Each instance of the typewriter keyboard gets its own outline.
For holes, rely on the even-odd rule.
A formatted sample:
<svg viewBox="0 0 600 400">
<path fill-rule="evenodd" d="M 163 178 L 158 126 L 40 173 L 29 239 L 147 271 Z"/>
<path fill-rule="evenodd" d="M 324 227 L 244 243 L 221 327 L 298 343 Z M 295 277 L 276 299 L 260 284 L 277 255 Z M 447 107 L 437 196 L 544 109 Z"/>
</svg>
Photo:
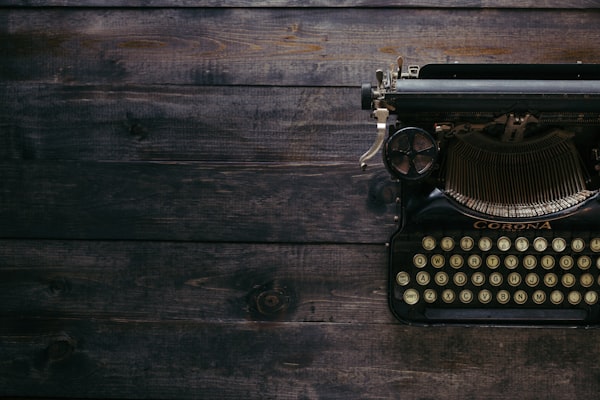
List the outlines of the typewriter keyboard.
<svg viewBox="0 0 600 400">
<path fill-rule="evenodd" d="M 600 237 L 535 236 L 531 237 L 500 235 L 495 237 L 487 236 L 462 235 L 454 237 L 425 235 L 409 241 L 398 240 L 393 244 L 392 259 L 392 273 L 395 301 L 403 304 L 403 317 L 407 319 L 421 314 L 423 320 L 471 320 L 476 319 L 497 320 L 580 320 L 589 319 L 589 308 L 600 303 Z"/>
</svg>

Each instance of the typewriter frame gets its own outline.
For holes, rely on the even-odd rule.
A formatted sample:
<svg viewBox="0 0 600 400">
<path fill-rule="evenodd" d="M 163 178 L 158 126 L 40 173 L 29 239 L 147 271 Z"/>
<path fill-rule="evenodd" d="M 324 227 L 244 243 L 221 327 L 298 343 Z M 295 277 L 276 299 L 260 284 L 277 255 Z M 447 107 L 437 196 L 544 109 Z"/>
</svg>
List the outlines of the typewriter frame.
<svg viewBox="0 0 600 400">
<path fill-rule="evenodd" d="M 531 116 L 536 123 L 541 115 L 553 123 L 573 129 L 593 142 L 594 146 L 584 163 L 591 177 L 587 183 L 592 192 L 589 198 L 555 212 L 523 217 L 491 215 L 474 210 L 456 201 L 441 190 L 438 173 L 440 162 L 428 166 L 424 173 L 411 175 L 399 173 L 386 157 L 387 148 L 383 153 L 384 162 L 394 179 L 400 181 L 399 227 L 390 240 L 389 265 L 389 304 L 394 315 L 403 323 L 416 325 L 557 326 L 587 327 L 600 325 L 600 300 L 591 305 L 583 304 L 539 307 L 530 302 L 498 308 L 467 305 L 445 305 L 438 299 L 427 305 L 421 297 L 414 306 L 406 302 L 402 295 L 411 287 L 403 288 L 398 283 L 398 268 L 394 264 L 407 262 L 406 255 L 418 248 L 419 239 L 430 235 L 430 226 L 437 226 L 439 238 L 482 233 L 495 239 L 501 236 L 516 235 L 533 240 L 539 236 L 549 240 L 577 229 L 586 233 L 586 241 L 600 237 L 600 198 L 598 192 L 600 181 L 597 172 L 600 168 L 600 66 L 580 64 L 540 65 L 501 64 L 431 64 L 423 67 L 409 66 L 407 73 L 401 73 L 402 64 L 400 59 L 397 71 L 376 73 L 377 85 L 362 84 L 362 109 L 371 109 L 377 121 L 378 137 L 374 145 L 360 160 L 362 169 L 381 146 L 388 145 L 393 135 L 404 128 L 422 129 L 431 135 L 442 155 L 444 151 L 440 138 L 457 124 L 447 117 L 464 118 L 461 123 L 470 123 L 469 118 L 489 122 L 504 116 L 505 125 L 512 124 L 518 135 L 524 134 L 519 126 Z M 388 123 L 389 114 L 397 116 L 396 124 Z M 413 265 L 410 279 L 414 280 L 416 271 Z M 595 278 L 600 287 L 600 275 Z"/>
</svg>

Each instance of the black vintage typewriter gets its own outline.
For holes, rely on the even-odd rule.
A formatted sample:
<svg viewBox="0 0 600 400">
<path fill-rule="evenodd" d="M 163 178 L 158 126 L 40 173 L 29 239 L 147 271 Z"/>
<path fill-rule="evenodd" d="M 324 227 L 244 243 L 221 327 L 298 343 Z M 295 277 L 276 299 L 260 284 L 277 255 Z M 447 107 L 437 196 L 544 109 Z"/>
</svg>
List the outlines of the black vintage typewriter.
<svg viewBox="0 0 600 400">
<path fill-rule="evenodd" d="M 376 71 L 376 85 L 362 85 L 362 108 L 372 110 L 377 126 L 377 140 L 360 159 L 361 167 L 383 146 L 383 162 L 400 188 L 397 200 L 399 228 L 390 241 L 389 282 L 390 303 L 393 313 L 403 322 L 423 325 L 440 324 L 596 326 L 600 321 L 600 66 L 583 64 L 547 65 L 489 64 L 431 64 L 423 67 L 409 66 L 404 73 L 400 58 L 397 66 L 386 72 Z"/>
</svg>

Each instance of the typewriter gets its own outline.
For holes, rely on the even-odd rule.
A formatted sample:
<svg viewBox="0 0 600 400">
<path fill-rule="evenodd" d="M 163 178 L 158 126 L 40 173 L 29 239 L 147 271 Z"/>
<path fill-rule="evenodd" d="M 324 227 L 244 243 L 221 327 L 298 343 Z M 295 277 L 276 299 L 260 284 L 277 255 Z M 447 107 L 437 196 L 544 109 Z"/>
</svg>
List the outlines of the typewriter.
<svg viewBox="0 0 600 400">
<path fill-rule="evenodd" d="M 376 84 L 362 84 L 361 107 L 371 111 L 376 123 L 376 142 L 360 159 L 361 168 L 382 148 L 383 162 L 400 191 L 396 200 L 398 227 L 389 242 L 389 302 L 392 311 L 401 322 L 418 325 L 453 324 L 465 325 L 574 326 L 597 326 L 600 322 L 600 65 L 574 64 L 531 65 L 509 64 L 431 64 L 404 68 L 401 58 L 389 71 L 376 70 Z"/>
</svg>

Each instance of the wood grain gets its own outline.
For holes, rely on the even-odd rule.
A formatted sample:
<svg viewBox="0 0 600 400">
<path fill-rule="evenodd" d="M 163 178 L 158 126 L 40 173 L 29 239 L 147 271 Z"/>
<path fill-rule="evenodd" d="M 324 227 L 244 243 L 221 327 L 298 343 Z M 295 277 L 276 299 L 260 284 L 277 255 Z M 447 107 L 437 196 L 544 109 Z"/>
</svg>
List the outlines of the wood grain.
<svg viewBox="0 0 600 400">
<path fill-rule="evenodd" d="M 451 0 L 440 1 L 430 0 L 343 0 L 334 1 L 330 0 L 264 0 L 260 1 L 244 0 L 230 0 L 225 3 L 217 0 L 129 0 L 126 4 L 118 0 L 88 0 L 84 2 L 80 0 L 2 0 L 0 5 L 5 6 L 34 7 L 134 7 L 167 7 L 174 8 L 181 7 L 186 8 L 209 7 L 222 8 L 237 7 L 252 8 L 295 7 L 305 8 L 314 7 L 340 8 L 369 7 L 405 8 L 412 7 L 437 8 L 569 8 L 598 8 L 600 4 L 597 0 L 580 0 L 567 2 L 556 0 L 533 1 L 521 0 L 471 0 L 467 1 Z"/>
<path fill-rule="evenodd" d="M 143 163 L 54 162 L 0 162 L 0 238 L 36 238 L 142 240 L 174 240 L 189 241 L 385 243 L 394 229 L 394 198 L 386 198 L 383 192 L 391 183 L 386 172 L 376 166 L 364 174 L 356 164 L 326 164 L 322 165 L 300 164 L 215 164 L 168 162 Z"/>
<path fill-rule="evenodd" d="M 399 398 L 408 399 L 441 398 L 531 399 L 546 398 L 593 398 L 599 389 L 598 378 L 600 368 L 595 360 L 600 354 L 598 330 L 555 330 L 454 328 L 422 329 L 395 325 L 300 323 L 198 323 L 186 321 L 162 323 L 126 320 L 52 319 L 6 319 L 0 330 L 3 358 L 0 362 L 0 385 L 8 396 L 61 396 L 115 398 L 218 398 L 222 399 L 255 398 Z"/>
<path fill-rule="evenodd" d="M 583 329 L 418 328 L 401 325 L 393 319 L 387 304 L 387 241 L 395 229 L 397 189 L 377 158 L 365 173 L 356 162 L 374 138 L 374 124 L 360 108 L 359 85 L 402 54 L 407 63 L 456 62 L 563 63 L 600 61 L 599 2 L 455 0 L 350 1 L 144 0 L 0 0 L 0 355 L 0 398 L 312 399 L 595 398 L 600 390 L 600 332 Z"/>
<path fill-rule="evenodd" d="M 242 322 L 250 320 L 274 321 L 367 323 L 376 324 L 394 322 L 387 306 L 387 249 L 384 245 L 278 244 L 178 243 L 174 242 L 2 240 L 0 256 L 0 313 L 1 317 L 109 319 L 155 321 Z M 265 302 L 279 300 L 280 304 L 267 307 Z"/>
<path fill-rule="evenodd" d="M 346 88 L 215 87 L 147 86 L 130 87 L 106 86 L 102 87 L 25 84 L 9 84 L 0 87 L 0 131 L 0 159 L 32 160 L 179 161 L 247 162 L 337 162 L 358 163 L 359 156 L 369 148 L 375 137 L 375 123 L 369 112 L 360 110 L 360 87 Z"/>
<path fill-rule="evenodd" d="M 457 62 L 600 62 L 597 44 L 600 40 L 600 32 L 592 28 L 600 24 L 600 13 L 584 10 L 480 9 L 411 9 L 407 10 L 323 8 L 293 9 L 230 8 L 170 9 L 105 9 L 99 12 L 94 9 L 23 9 L 5 9 L 0 26 L 0 43 L 3 43 L 0 79 L 20 82 L 27 81 L 68 84 L 130 84 L 316 86 L 356 86 L 373 75 L 375 69 L 388 66 L 399 55 L 404 56 L 406 63 Z"/>
</svg>

